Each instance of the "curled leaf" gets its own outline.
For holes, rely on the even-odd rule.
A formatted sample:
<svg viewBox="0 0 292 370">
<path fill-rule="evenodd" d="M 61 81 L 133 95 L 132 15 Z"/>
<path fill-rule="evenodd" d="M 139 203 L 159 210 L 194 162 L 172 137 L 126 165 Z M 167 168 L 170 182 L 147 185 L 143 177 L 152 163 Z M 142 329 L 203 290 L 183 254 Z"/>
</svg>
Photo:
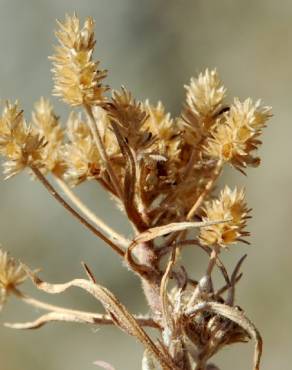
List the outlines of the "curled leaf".
<svg viewBox="0 0 292 370">
<path fill-rule="evenodd" d="M 263 342 L 261 336 L 259 332 L 252 322 L 244 315 L 244 313 L 235 307 L 231 307 L 224 304 L 219 303 L 215 302 L 206 302 L 198 304 L 194 307 L 186 311 L 187 316 L 191 317 L 200 312 L 206 311 L 215 313 L 230 320 L 238 325 L 246 331 L 250 337 L 254 339 L 255 343 L 254 360 L 254 370 L 259 370 L 260 366 L 260 362 L 262 353 L 262 348 Z"/>
</svg>

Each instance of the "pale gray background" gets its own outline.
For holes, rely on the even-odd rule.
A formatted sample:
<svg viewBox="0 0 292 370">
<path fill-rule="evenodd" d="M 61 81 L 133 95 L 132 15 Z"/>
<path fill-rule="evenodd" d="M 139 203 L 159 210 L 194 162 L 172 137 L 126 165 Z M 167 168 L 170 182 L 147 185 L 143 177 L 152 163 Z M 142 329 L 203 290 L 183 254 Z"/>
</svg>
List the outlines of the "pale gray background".
<svg viewBox="0 0 292 370">
<path fill-rule="evenodd" d="M 260 0 L 256 1 L 156 0 L 145 1 L 129 0 L 110 1 L 106 0 L 0 0 L 0 98 L 19 99 L 28 117 L 35 101 L 40 95 L 49 96 L 52 86 L 48 55 L 52 54 L 53 33 L 56 18 L 63 19 L 64 13 L 76 11 L 81 18 L 89 14 L 95 18 L 97 40 L 96 57 L 102 61 L 102 66 L 109 69 L 109 83 L 117 89 L 122 83 L 129 87 L 138 98 L 144 99 L 148 96 L 154 103 L 160 98 L 174 115 L 179 112 L 184 94 L 183 86 L 191 77 L 206 67 L 217 67 L 231 96 L 260 98 L 273 107 L 274 117 L 264 136 L 264 145 L 260 151 L 263 162 L 259 169 L 249 171 L 247 178 L 228 169 L 222 183 L 246 185 L 249 205 L 254 209 L 249 228 L 252 233 L 252 246 L 233 247 L 223 257 L 230 269 L 239 256 L 248 251 L 249 256 L 244 266 L 244 276 L 237 292 L 238 304 L 242 306 L 261 331 L 265 340 L 263 370 L 291 368 L 291 308 L 292 251 L 291 241 L 292 189 L 291 152 L 292 124 L 291 119 L 292 105 L 292 1 Z M 40 184 L 31 182 L 24 173 L 8 182 L 0 182 L 0 241 L 14 255 L 34 267 L 43 267 L 43 276 L 51 281 L 62 282 L 81 275 L 80 260 L 89 261 L 99 281 L 114 291 L 133 312 L 143 312 L 144 302 L 137 279 L 121 266 L 117 257 L 67 215 L 46 193 Z M 54 324 L 37 331 L 21 333 L 0 327 L 0 370 L 91 370 L 95 359 L 109 360 L 118 370 L 135 370 L 140 368 L 141 346 L 116 329 L 102 328 L 95 330 L 88 327 L 68 324 Z M 128 233 L 128 227 L 116 209 L 99 190 L 89 184 L 79 188 L 83 197 L 118 229 Z M 218 363 L 223 370 L 245 370 L 251 368 L 252 345 L 238 345 L 219 354 Z M 52 301 L 94 311 L 96 303 L 77 291 L 70 291 L 62 297 L 47 297 Z M 1 315 L 0 320 L 23 320 L 36 317 L 38 313 L 12 300 Z M 207 262 L 198 250 L 187 255 L 198 278 Z M 67 115 L 67 109 L 54 99 L 59 114 Z M 33 291 L 28 283 L 27 290 Z"/>
</svg>

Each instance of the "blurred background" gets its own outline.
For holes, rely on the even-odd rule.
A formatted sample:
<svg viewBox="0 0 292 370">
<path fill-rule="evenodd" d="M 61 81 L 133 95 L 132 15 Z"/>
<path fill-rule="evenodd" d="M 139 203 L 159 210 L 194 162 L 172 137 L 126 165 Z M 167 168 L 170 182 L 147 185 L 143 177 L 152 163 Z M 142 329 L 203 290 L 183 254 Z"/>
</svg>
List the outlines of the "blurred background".
<svg viewBox="0 0 292 370">
<path fill-rule="evenodd" d="M 55 19 L 63 19 L 65 13 L 77 12 L 80 17 L 93 16 L 96 21 L 97 46 L 95 55 L 109 71 L 108 83 L 117 89 L 123 83 L 140 99 L 149 98 L 152 104 L 161 99 L 172 114 L 179 114 L 184 97 L 184 85 L 206 67 L 217 68 L 228 91 L 231 100 L 232 96 L 262 98 L 264 103 L 273 106 L 274 116 L 263 137 L 264 144 L 260 151 L 262 165 L 256 170 L 250 169 L 247 178 L 231 169 L 226 170 L 221 183 L 246 186 L 249 206 L 253 208 L 253 219 L 249 225 L 251 246 L 234 247 L 222 257 L 230 270 L 242 254 L 248 253 L 248 258 L 244 265 L 244 276 L 237 289 L 237 302 L 257 325 L 264 338 L 263 370 L 291 369 L 292 298 L 291 294 L 292 262 L 291 233 L 292 203 L 291 138 L 292 86 L 292 2 L 287 0 L 229 1 L 183 0 L 121 0 L 117 1 L 101 0 L 0 0 L 0 98 L 19 99 L 28 119 L 34 103 L 40 96 L 50 96 L 52 86 L 50 64 L 47 58 L 53 51 Z M 53 201 L 39 183 L 31 181 L 24 173 L 7 182 L 0 181 L 0 241 L 5 248 L 34 268 L 42 267 L 42 276 L 52 282 L 61 282 L 84 275 L 79 261 L 87 261 L 101 283 L 110 289 L 134 312 L 145 313 L 145 303 L 137 278 L 127 271 L 115 255 L 66 214 L 60 206 Z M 0 327 L 0 370 L 27 370 L 31 369 L 54 370 L 95 370 L 93 362 L 98 359 L 110 362 L 118 370 L 140 370 L 142 347 L 117 329 L 100 327 L 94 331 L 91 327 L 59 323 L 50 325 L 36 331 L 20 332 Z M 129 236 L 130 229 L 120 213 L 103 192 L 91 184 L 78 187 L 78 194 L 115 227 Z M 222 370 L 245 370 L 251 368 L 253 344 L 240 344 L 221 352 L 216 361 Z M 72 290 L 60 297 L 36 295 L 53 302 L 81 309 L 99 310 L 94 301 L 77 291 Z M 40 313 L 11 299 L 0 316 L 1 321 L 22 321 L 35 318 Z M 189 266 L 198 278 L 206 264 L 206 257 L 197 250 L 188 252 Z M 65 119 L 68 110 L 53 97 L 57 112 Z M 34 292 L 29 283 L 26 288 L 28 292 Z"/>
</svg>

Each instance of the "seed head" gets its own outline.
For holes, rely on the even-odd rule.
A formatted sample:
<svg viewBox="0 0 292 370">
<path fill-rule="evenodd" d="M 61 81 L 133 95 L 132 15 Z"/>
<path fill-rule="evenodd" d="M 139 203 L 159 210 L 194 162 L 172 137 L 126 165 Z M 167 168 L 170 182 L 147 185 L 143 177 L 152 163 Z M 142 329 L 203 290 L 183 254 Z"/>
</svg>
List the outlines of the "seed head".
<svg viewBox="0 0 292 370">
<path fill-rule="evenodd" d="M 92 57 L 95 43 L 94 34 L 94 20 L 89 16 L 81 29 L 80 22 L 76 15 L 71 16 L 67 15 L 64 23 L 58 22 L 60 29 L 56 32 L 56 36 L 59 41 L 60 45 L 55 48 L 55 55 L 50 58 L 53 60 L 53 67 L 52 71 L 54 76 L 55 85 L 54 90 L 54 94 L 62 98 L 62 100 L 72 106 L 79 106 L 83 104 L 90 105 L 97 105 L 105 101 L 104 93 L 108 88 L 100 83 L 106 76 L 106 72 L 99 69 L 99 62 L 93 62 Z"/>
<path fill-rule="evenodd" d="M 43 172 L 52 172 L 57 175 L 62 175 L 65 169 L 64 166 L 64 162 L 62 159 L 61 151 L 63 143 L 64 135 L 63 129 L 60 126 L 58 117 L 55 114 L 52 106 L 49 100 L 42 98 L 37 102 L 36 102 L 34 111 L 32 113 L 32 121 L 35 129 L 45 142 L 45 145 L 41 152 L 41 156 L 42 168 Z"/>
<path fill-rule="evenodd" d="M 236 188 L 232 191 L 227 185 L 220 194 L 219 199 L 214 200 L 207 202 L 203 210 L 204 214 L 203 220 L 206 221 L 226 220 L 226 222 L 217 224 L 207 227 L 201 229 L 199 237 L 202 244 L 211 246 L 216 244 L 224 247 L 236 243 L 241 238 L 250 234 L 244 230 L 246 226 L 246 221 L 249 217 L 248 214 L 250 210 L 248 209 L 244 199 L 245 195 L 243 189 L 239 190 Z"/>
<path fill-rule="evenodd" d="M 27 277 L 26 273 L 20 264 L 16 262 L 13 258 L 9 256 L 7 252 L 0 249 L 0 307 L 4 303 L 9 293 L 13 291 L 16 287 L 18 285 L 24 282 Z"/>
<path fill-rule="evenodd" d="M 256 166 L 260 164 L 260 159 L 254 156 L 254 152 L 262 142 L 258 138 L 267 121 L 271 116 L 271 107 L 260 107 L 260 100 L 253 104 L 251 99 L 249 98 L 242 102 L 235 98 L 233 105 L 230 107 L 230 111 L 222 118 L 218 120 L 211 137 L 208 141 L 204 149 L 206 154 L 211 157 L 231 163 L 236 168 L 241 169 L 250 166 Z"/>
<path fill-rule="evenodd" d="M 205 73 L 200 73 L 197 79 L 192 78 L 189 85 L 185 85 L 186 93 L 186 104 L 182 115 L 183 119 L 181 123 L 187 127 L 188 134 L 192 136 L 191 141 L 195 144 L 200 141 L 203 137 L 207 135 L 209 130 L 216 121 L 216 115 L 222 107 L 226 92 L 226 90 L 220 80 L 216 70 L 210 70 L 206 69 Z"/>
<path fill-rule="evenodd" d="M 23 116 L 23 112 L 19 110 L 18 103 L 13 104 L 7 101 L 0 119 L 0 152 L 6 160 L 3 164 L 6 178 L 13 176 L 23 170 L 28 165 L 32 163 L 36 165 L 40 165 L 41 152 L 44 146 L 44 140 L 36 131 L 32 126 L 27 124 Z"/>
</svg>

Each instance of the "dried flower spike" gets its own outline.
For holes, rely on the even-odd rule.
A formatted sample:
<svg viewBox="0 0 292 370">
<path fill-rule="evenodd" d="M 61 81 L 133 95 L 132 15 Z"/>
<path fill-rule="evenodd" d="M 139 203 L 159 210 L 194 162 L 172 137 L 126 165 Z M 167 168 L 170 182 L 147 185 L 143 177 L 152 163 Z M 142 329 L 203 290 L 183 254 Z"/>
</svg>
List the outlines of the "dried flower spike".
<svg viewBox="0 0 292 370">
<path fill-rule="evenodd" d="M 249 235 L 249 233 L 244 230 L 246 226 L 246 221 L 248 217 L 249 210 L 246 205 L 244 198 L 244 191 L 236 188 L 232 191 L 229 187 L 226 186 L 223 191 L 221 191 L 219 199 L 213 200 L 206 203 L 204 210 L 205 215 L 202 221 L 231 220 L 224 223 L 209 226 L 201 229 L 199 238 L 202 244 L 211 246 L 216 245 L 223 247 L 236 243 L 241 238 Z"/>
<path fill-rule="evenodd" d="M 94 62 L 92 58 L 95 43 L 94 34 L 94 20 L 89 16 L 81 29 L 80 22 L 76 15 L 71 16 L 67 15 L 64 23 L 58 22 L 60 29 L 56 33 L 60 45 L 55 48 L 56 54 L 50 58 L 54 61 L 53 71 L 55 84 L 54 94 L 60 97 L 68 104 L 72 106 L 79 106 L 83 104 L 88 105 L 95 105 L 105 101 L 104 93 L 108 88 L 100 83 L 106 76 L 106 72 L 99 69 L 99 62 Z"/>
</svg>

